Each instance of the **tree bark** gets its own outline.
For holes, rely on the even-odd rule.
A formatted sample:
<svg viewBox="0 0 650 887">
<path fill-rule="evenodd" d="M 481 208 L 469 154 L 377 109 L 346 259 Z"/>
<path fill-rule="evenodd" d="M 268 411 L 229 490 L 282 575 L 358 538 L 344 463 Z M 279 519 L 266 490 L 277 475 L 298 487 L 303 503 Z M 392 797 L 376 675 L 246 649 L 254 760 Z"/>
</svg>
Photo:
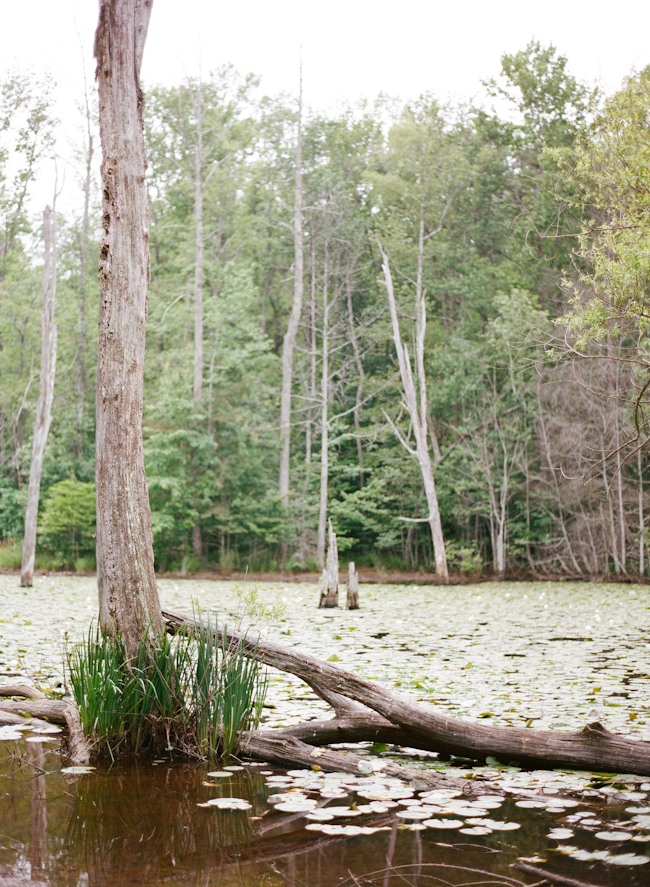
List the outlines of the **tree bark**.
<svg viewBox="0 0 650 887">
<path fill-rule="evenodd" d="M 293 354 L 298 327 L 302 310 L 303 292 L 303 218 L 302 201 L 303 195 L 302 172 L 302 69 L 301 67 L 297 128 L 293 231 L 294 239 L 294 290 L 292 308 L 287 331 L 283 341 L 280 434 L 279 495 L 285 506 L 288 508 L 289 490 L 291 407 L 293 371 Z"/>
<path fill-rule="evenodd" d="M 339 564 L 336 535 L 333 530 L 331 519 L 329 521 L 328 545 L 327 560 L 323 573 L 319 604 L 319 608 L 333 608 L 338 606 L 338 594 Z"/>
<path fill-rule="evenodd" d="M 164 631 L 155 579 L 150 506 L 144 467 L 142 429 L 145 332 L 150 261 L 148 208 L 145 181 L 146 165 L 142 119 L 144 100 L 139 75 L 153 0 L 101 0 L 99 22 L 95 38 L 102 152 L 103 234 L 99 260 L 100 300 L 96 410 L 97 566 L 101 630 L 121 636 L 128 656 L 135 656 L 143 636 Z"/>
<path fill-rule="evenodd" d="M 579 731 L 568 732 L 509 727 L 496 727 L 458 719 L 436 711 L 432 706 L 417 705 L 377 684 L 310 655 L 258 638 L 249 638 L 240 632 L 217 628 L 219 639 L 242 644 L 245 655 L 263 662 L 268 666 L 296 675 L 330 703 L 336 706 L 341 697 L 360 703 L 392 724 L 400 727 L 414 739 L 408 745 L 481 760 L 491 754 L 506 763 L 515 760 L 523 764 L 546 768 L 562 767 L 650 775 L 650 743 L 631 740 L 611 733 L 598 723 L 589 724 Z M 163 614 L 170 634 L 183 629 L 203 630 L 197 619 L 166 610 Z M 376 723 L 375 716 L 368 718 Z"/>
<path fill-rule="evenodd" d="M 429 449 L 427 426 L 428 409 L 424 368 L 424 339 L 426 327 L 426 310 L 423 292 L 419 292 L 416 309 L 416 366 L 419 379 L 419 404 L 407 347 L 402 345 L 399 323 L 388 257 L 380 245 L 383 264 L 384 277 L 388 296 L 394 339 L 405 403 L 413 429 L 415 440 L 415 449 L 401 436 L 392 422 L 391 424 L 396 435 L 408 452 L 417 459 L 422 476 L 429 512 L 428 521 L 432 538 L 437 575 L 443 579 L 448 579 L 448 568 L 434 476 Z"/>
<path fill-rule="evenodd" d="M 50 427 L 56 368 L 57 340 L 57 330 L 54 319 L 56 288 L 56 223 L 55 208 L 47 207 L 44 212 L 43 223 L 45 249 L 42 288 L 40 389 L 34 429 L 24 533 L 20 586 L 32 587 L 33 577 L 40 487 L 44 454 Z"/>
</svg>

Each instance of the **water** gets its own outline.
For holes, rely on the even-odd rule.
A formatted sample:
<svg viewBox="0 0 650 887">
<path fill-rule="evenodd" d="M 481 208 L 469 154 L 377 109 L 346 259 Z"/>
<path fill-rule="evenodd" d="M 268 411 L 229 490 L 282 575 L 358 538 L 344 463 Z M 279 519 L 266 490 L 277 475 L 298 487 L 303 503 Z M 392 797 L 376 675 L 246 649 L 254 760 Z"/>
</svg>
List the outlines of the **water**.
<svg viewBox="0 0 650 887">
<path fill-rule="evenodd" d="M 207 777 L 213 767 L 180 761 L 102 763 L 86 775 L 65 774 L 56 737 L 49 743 L 0 741 L 0 887 L 22 883 L 98 887 L 169 884 L 231 887 L 435 887 L 440 884 L 530 885 L 541 880 L 510 867 L 519 860 L 600 887 L 648 887 L 650 877 L 650 778 L 558 771 L 528 771 L 386 750 L 380 755 L 473 780 L 487 780 L 510 797 L 502 806 L 481 813 L 432 812 L 431 821 L 457 822 L 459 826 L 439 828 L 396 815 L 410 800 L 385 810 L 320 822 L 306 818 L 313 806 L 370 806 L 361 783 L 339 785 L 343 799 L 327 798 L 303 776 L 288 777 L 287 786 L 309 799 L 303 812 L 284 812 L 267 803 L 267 797 L 280 791 L 265 768 L 248 766 L 225 777 Z M 496 724 L 573 730 L 598 717 L 610 730 L 643 740 L 650 736 L 650 698 L 647 666 L 650 611 L 646 586 L 546 583 L 499 583 L 445 588 L 361 586 L 361 611 L 318 611 L 316 586 L 269 583 L 259 590 L 264 602 L 286 601 L 286 617 L 264 629 L 271 639 L 317 654 L 409 696 L 471 720 L 489 718 Z M 39 577 L 29 593 L 19 588 L 17 576 L 0 576 L 0 681 L 33 680 L 45 688 L 64 689 L 63 646 L 83 635 L 96 612 L 96 581 L 89 578 Z M 270 728 L 324 715 L 328 708 L 294 677 L 273 673 L 264 726 Z M 233 583 L 162 580 L 161 599 L 171 608 L 190 610 L 194 599 L 232 620 L 242 606 Z M 198 806 L 218 797 L 237 797 L 252 805 L 243 811 Z M 522 792 L 539 797 L 544 808 L 517 807 Z M 332 827 L 379 829 L 371 834 L 331 834 Z M 556 798 L 572 798 L 574 805 L 558 810 Z M 516 830 L 500 830 L 495 822 L 517 824 Z"/>
<path fill-rule="evenodd" d="M 248 765 L 227 777 L 209 778 L 210 766 L 178 761 L 101 763 L 88 775 L 64 774 L 54 742 L 44 743 L 0 743 L 0 885 L 9 873 L 23 884 L 39 883 L 61 887 L 115 887 L 173 885 L 188 887 L 333 887 L 365 885 L 429 887 L 445 883 L 531 884 L 535 879 L 510 868 L 522 856 L 542 868 L 605 887 L 648 887 L 650 865 L 618 865 L 603 861 L 580 862 L 554 849 L 568 843 L 587 850 L 609 852 L 611 857 L 646 856 L 649 845 L 627 839 L 612 843 L 595 838 L 596 830 L 616 830 L 631 817 L 624 811 L 630 800 L 607 805 L 597 800 L 579 803 L 560 814 L 520 807 L 511 798 L 483 819 L 516 823 L 520 828 L 483 835 L 463 834 L 456 828 L 411 830 L 412 823 L 396 815 L 407 808 L 402 804 L 385 811 L 334 820 L 338 823 L 380 829 L 373 834 L 347 837 L 309 830 L 305 814 L 281 812 L 266 802 L 269 794 L 277 793 L 277 786 L 268 786 L 269 770 Z M 216 797 L 245 799 L 252 805 L 245 811 L 198 806 Z M 351 793 L 344 798 L 320 798 L 321 810 L 348 804 L 368 805 L 367 799 Z M 581 829 L 565 821 L 582 812 L 601 824 Z M 558 826 L 575 832 L 570 842 L 547 837 Z M 288 785 L 305 780 L 296 775 Z"/>
</svg>

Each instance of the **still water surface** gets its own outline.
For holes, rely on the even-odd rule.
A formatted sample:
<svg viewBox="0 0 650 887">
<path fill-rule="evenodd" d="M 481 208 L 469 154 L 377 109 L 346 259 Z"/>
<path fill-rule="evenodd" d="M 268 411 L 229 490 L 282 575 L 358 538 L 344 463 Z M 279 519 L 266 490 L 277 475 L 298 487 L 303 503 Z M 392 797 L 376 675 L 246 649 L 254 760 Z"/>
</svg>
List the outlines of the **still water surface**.
<svg viewBox="0 0 650 887">
<path fill-rule="evenodd" d="M 397 816 L 402 808 L 336 821 L 381 829 L 370 835 L 334 836 L 307 829 L 305 815 L 280 812 L 266 801 L 277 788 L 267 784 L 269 771 L 249 766 L 207 786 L 209 766 L 170 761 L 105 763 L 87 775 L 63 774 L 55 745 L 23 742 L 0 745 L 0 885 L 39 883 L 62 887 L 100 887 L 172 885 L 212 887 L 333 887 L 365 885 L 429 887 L 440 884 L 532 884 L 540 880 L 510 868 L 522 856 L 543 868 L 604 887 L 646 887 L 650 881 L 650 865 L 612 865 L 602 861 L 581 862 L 556 851 L 563 843 L 548 836 L 553 828 L 568 826 L 575 833 L 569 844 L 591 851 L 606 848 L 612 855 L 644 857 L 650 845 L 625 838 L 612 845 L 596 838 L 597 830 L 615 832 L 621 823 L 629 828 L 629 800 L 606 804 L 591 798 L 557 815 L 542 809 L 524 809 L 509 798 L 493 816 L 520 826 L 517 830 L 480 835 L 463 834 L 457 829 L 426 828 Z M 238 797 L 250 802 L 250 810 L 232 810 L 198 806 L 215 797 Z M 577 828 L 576 811 L 600 824 Z M 341 805 L 341 799 L 325 799 L 323 809 Z M 356 797 L 351 793 L 343 803 L 352 803 Z M 369 802 L 357 796 L 359 806 Z"/>
</svg>

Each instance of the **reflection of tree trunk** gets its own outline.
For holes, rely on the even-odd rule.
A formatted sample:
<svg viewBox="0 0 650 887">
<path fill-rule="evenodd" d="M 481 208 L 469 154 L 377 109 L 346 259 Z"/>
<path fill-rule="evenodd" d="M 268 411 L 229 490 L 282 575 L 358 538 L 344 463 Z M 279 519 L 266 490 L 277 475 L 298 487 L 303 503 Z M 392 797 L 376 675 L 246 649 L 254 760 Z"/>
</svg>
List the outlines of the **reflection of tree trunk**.
<svg viewBox="0 0 650 887">
<path fill-rule="evenodd" d="M 155 578 L 150 504 L 144 468 L 142 429 L 144 359 L 149 271 L 149 229 L 142 113 L 144 100 L 139 77 L 152 4 L 149 0 L 101 0 L 95 48 L 99 94 L 104 234 L 100 250 L 100 306 L 96 410 L 97 571 L 100 606 L 100 623 L 103 631 L 122 636 L 127 656 L 136 656 L 144 634 L 163 630 Z"/>
<path fill-rule="evenodd" d="M 32 881 L 38 881 L 38 873 L 42 871 L 47 855 L 47 819 L 45 769 L 45 755 L 41 743 L 26 742 L 27 754 L 32 771 L 32 780 L 31 818 L 32 828 L 30 862 L 31 871 L 30 876 Z"/>
<path fill-rule="evenodd" d="M 54 390 L 57 347 L 57 330 L 54 320 L 56 285 L 56 223 L 55 208 L 46 207 L 43 218 L 45 249 L 42 288 L 40 389 L 34 429 L 24 536 L 20 585 L 24 587 L 32 587 L 41 478 L 44 453 L 52 417 L 51 412 Z"/>
</svg>

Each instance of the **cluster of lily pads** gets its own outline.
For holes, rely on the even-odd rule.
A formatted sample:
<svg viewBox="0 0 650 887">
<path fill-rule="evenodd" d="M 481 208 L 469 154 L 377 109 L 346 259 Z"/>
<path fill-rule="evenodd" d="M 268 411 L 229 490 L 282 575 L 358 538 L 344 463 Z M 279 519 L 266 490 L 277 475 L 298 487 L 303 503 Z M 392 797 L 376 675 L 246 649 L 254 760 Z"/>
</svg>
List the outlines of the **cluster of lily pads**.
<svg viewBox="0 0 650 887">
<path fill-rule="evenodd" d="M 642 804 L 650 794 L 650 783 L 640 783 L 639 790 L 621 791 L 607 787 L 615 802 L 624 805 L 628 818 L 612 827 L 598 818 L 598 808 L 586 801 L 559 795 L 557 787 L 549 786 L 548 793 L 518 799 L 489 791 L 471 796 L 455 788 L 424 789 L 378 772 L 357 775 L 341 772 L 327 773 L 316 770 L 299 769 L 280 774 L 272 770 L 259 769 L 270 793 L 266 801 L 275 812 L 303 818 L 306 829 L 328 835 L 357 836 L 392 830 L 396 819 L 401 829 L 412 831 L 437 830 L 454 830 L 460 834 L 477 837 L 520 829 L 521 824 L 509 817 L 502 809 L 508 800 L 513 801 L 515 810 L 534 810 L 562 817 L 561 824 L 551 828 L 547 835 L 550 849 L 583 861 L 595 860 L 621 866 L 650 864 L 650 856 L 636 853 L 618 853 L 608 849 L 591 850 L 565 843 L 579 832 L 581 838 L 595 837 L 598 842 L 608 842 L 612 846 L 623 842 L 650 843 L 650 807 Z M 199 805 L 225 810 L 250 810 L 252 805 L 245 798 L 217 797 Z M 241 767 L 234 766 L 207 774 L 217 781 L 205 785 L 224 785 L 223 781 Z M 373 818 L 364 825 L 365 817 Z M 600 793 L 586 791 L 592 796 Z"/>
</svg>

